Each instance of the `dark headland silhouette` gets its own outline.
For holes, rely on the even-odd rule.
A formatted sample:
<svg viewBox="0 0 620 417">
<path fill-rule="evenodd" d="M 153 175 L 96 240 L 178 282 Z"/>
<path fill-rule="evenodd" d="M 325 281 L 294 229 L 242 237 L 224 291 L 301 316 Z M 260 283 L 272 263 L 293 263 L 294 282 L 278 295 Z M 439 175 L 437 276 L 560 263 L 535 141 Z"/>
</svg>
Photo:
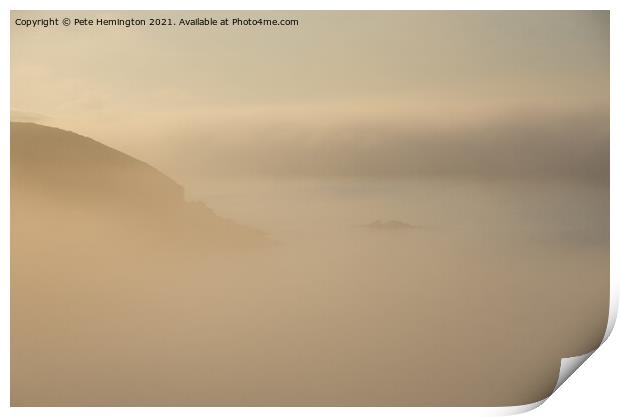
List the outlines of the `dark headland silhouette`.
<svg viewBox="0 0 620 417">
<path fill-rule="evenodd" d="M 13 122 L 11 126 L 11 202 L 14 240 L 51 238 L 60 241 L 70 239 L 87 240 L 105 247 L 105 238 L 119 234 L 125 235 L 144 244 L 164 247 L 172 245 L 190 249 L 226 248 L 251 246 L 267 241 L 262 233 L 218 216 L 201 202 L 187 202 L 184 197 L 184 188 L 148 164 L 86 137 L 67 131 L 35 124 Z"/>
</svg>

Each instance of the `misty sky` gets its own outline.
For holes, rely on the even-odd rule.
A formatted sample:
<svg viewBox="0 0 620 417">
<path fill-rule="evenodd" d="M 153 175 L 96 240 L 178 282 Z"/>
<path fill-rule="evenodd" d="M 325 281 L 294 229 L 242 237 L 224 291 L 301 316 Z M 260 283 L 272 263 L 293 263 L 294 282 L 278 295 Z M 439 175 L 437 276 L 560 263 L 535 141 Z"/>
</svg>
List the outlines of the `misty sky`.
<svg viewBox="0 0 620 417">
<path fill-rule="evenodd" d="M 253 16 L 300 19 L 298 27 L 74 28 L 28 29 L 11 25 L 12 117 L 16 120 L 27 120 L 75 131 L 139 157 L 183 180 L 198 179 L 208 175 L 363 176 L 461 175 L 577 178 L 607 182 L 609 166 L 609 13 L 599 12 L 259 12 Z M 248 12 L 193 12 L 12 12 L 12 19 L 49 16 L 134 17 L 246 17 Z"/>
</svg>

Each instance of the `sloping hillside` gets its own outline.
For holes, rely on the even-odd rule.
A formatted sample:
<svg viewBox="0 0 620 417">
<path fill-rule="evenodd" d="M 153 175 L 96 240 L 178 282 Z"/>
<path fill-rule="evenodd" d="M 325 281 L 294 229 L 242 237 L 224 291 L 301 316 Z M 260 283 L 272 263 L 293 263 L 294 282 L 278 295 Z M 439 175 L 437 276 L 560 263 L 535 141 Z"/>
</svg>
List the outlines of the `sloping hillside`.
<svg viewBox="0 0 620 417">
<path fill-rule="evenodd" d="M 11 186 L 12 232 L 14 244 L 61 243 L 65 240 L 92 240 L 102 245 L 106 237 L 111 249 L 123 243 L 114 239 L 130 240 L 142 245 L 171 246 L 195 249 L 253 245 L 264 239 L 261 233 L 217 216 L 202 203 L 185 201 L 183 187 L 147 164 L 93 140 L 68 131 L 29 123 L 11 123 Z"/>
</svg>

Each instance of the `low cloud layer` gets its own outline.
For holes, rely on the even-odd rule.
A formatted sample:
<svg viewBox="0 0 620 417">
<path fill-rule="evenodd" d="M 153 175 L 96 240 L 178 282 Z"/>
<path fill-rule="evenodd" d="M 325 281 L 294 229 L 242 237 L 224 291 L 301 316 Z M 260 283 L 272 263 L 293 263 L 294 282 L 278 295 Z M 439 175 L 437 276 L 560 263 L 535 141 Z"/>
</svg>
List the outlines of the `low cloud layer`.
<svg viewBox="0 0 620 417">
<path fill-rule="evenodd" d="M 198 132 L 182 134 L 176 147 L 184 164 L 174 166 L 173 170 L 192 176 L 258 176 L 295 177 L 472 177 L 488 179 L 518 179 L 531 180 L 554 179 L 573 181 L 580 180 L 605 184 L 609 183 L 609 115 L 606 111 L 590 112 L 567 112 L 560 114 L 515 114 L 492 121 L 471 123 L 427 125 L 370 123 L 366 121 L 320 128 L 309 125 L 271 124 L 245 129 L 241 132 L 232 127 L 222 128 L 205 128 Z"/>
</svg>

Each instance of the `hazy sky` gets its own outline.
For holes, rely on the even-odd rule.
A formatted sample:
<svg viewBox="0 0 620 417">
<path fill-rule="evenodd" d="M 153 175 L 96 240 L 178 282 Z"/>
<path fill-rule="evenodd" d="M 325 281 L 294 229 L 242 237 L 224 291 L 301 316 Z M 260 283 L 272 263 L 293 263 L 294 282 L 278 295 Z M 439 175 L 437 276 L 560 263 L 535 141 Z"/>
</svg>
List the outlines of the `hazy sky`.
<svg viewBox="0 0 620 417">
<path fill-rule="evenodd" d="M 168 172 L 184 177 L 220 174 L 331 175 L 407 175 L 422 172 L 462 173 L 461 165 L 483 174 L 507 169 L 504 162 L 521 143 L 534 144 L 541 159 L 533 162 L 536 172 L 547 172 L 547 161 L 555 174 L 575 173 L 588 176 L 603 165 L 602 178 L 608 171 L 609 63 L 609 13 L 598 12 L 260 12 L 253 16 L 300 19 L 296 27 L 237 27 L 33 28 L 11 26 L 12 109 L 14 119 L 35 121 L 79 132 L 151 162 Z M 55 16 L 123 18 L 174 17 L 247 17 L 248 12 L 202 12 L 12 12 L 12 19 Z M 299 164 L 310 156 L 323 162 L 300 168 Z"/>
</svg>

